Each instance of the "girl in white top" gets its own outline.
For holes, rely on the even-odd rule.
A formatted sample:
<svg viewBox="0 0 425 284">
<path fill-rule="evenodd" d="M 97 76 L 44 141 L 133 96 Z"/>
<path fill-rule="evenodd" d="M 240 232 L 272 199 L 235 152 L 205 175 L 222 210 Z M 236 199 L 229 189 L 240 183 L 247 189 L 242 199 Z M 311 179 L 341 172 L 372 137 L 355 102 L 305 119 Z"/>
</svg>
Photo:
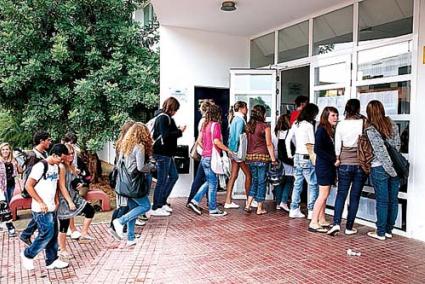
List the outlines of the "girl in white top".
<svg viewBox="0 0 425 284">
<path fill-rule="evenodd" d="M 299 206 L 301 193 L 302 194 L 304 178 L 307 182 L 308 186 L 308 205 L 307 203 L 309 217 L 311 217 L 313 208 L 318 194 L 318 190 L 317 179 L 314 166 L 310 160 L 309 154 L 307 150 L 306 144 L 315 144 L 314 129 L 315 119 L 319 111 L 317 106 L 314 104 L 307 104 L 298 117 L 296 121 L 291 128 L 285 141 L 286 150 L 289 158 L 294 158 L 294 178 L 295 178 L 289 217 L 292 218 L 304 218 L 305 216 L 300 210 Z M 296 147 L 294 156 L 292 155 L 291 148 L 291 139 L 295 138 Z"/>
</svg>

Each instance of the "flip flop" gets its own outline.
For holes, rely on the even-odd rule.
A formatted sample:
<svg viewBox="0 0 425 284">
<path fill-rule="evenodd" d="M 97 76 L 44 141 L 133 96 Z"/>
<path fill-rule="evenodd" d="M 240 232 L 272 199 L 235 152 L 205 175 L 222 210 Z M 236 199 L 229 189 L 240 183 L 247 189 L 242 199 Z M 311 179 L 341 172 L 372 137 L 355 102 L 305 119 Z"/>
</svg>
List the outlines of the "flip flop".
<svg viewBox="0 0 425 284">
<path fill-rule="evenodd" d="M 269 213 L 265 210 L 264 210 L 260 212 L 255 213 L 258 215 L 263 215 Z"/>
<path fill-rule="evenodd" d="M 309 226 L 308 229 L 309 232 L 318 233 L 327 233 L 328 230 L 322 227 L 314 228 Z"/>
<path fill-rule="evenodd" d="M 252 209 L 250 208 L 245 207 L 244 210 L 246 213 L 251 213 L 252 211 Z"/>
</svg>

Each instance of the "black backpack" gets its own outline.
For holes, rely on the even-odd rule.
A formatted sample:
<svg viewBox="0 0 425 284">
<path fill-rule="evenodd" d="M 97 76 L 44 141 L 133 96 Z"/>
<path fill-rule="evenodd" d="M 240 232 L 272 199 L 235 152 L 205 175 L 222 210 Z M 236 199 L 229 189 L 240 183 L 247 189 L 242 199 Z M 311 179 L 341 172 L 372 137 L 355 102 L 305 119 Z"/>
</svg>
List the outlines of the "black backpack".
<svg viewBox="0 0 425 284">
<path fill-rule="evenodd" d="M 279 139 L 278 142 L 278 159 L 285 164 L 293 166 L 294 165 L 294 161 L 288 157 L 288 152 L 287 154 L 286 148 L 285 141 L 288 134 L 289 130 L 286 131 L 288 131 L 286 135 L 285 139 Z M 291 152 L 294 153 L 295 151 L 295 146 L 291 140 Z"/>
<path fill-rule="evenodd" d="M 21 195 L 24 198 L 31 198 L 31 197 L 28 193 L 26 186 L 26 184 L 32 169 L 34 165 L 38 163 L 38 162 L 42 162 L 44 167 L 43 169 L 43 173 L 42 177 L 37 181 L 37 184 L 40 180 L 42 178 L 46 179 L 46 174 L 48 170 L 48 163 L 46 160 L 38 158 L 35 153 L 32 151 L 30 152 L 29 152 L 25 163 L 24 166 L 23 179 L 24 183 Z"/>
</svg>

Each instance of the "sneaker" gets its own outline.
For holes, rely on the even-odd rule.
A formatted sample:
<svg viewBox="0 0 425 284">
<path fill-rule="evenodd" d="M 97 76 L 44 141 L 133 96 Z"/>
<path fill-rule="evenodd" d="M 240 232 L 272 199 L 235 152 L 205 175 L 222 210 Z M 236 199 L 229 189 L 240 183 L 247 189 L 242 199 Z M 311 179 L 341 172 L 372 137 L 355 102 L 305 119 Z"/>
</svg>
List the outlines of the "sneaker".
<svg viewBox="0 0 425 284">
<path fill-rule="evenodd" d="M 281 210 L 281 209 L 280 205 L 277 205 L 276 208 L 276 210 Z"/>
<path fill-rule="evenodd" d="M 124 225 L 122 225 L 119 221 L 119 219 L 115 219 L 113 222 L 113 225 L 115 229 L 115 231 L 119 238 L 122 239 L 124 238 L 124 234 L 123 229 Z"/>
<path fill-rule="evenodd" d="M 394 238 L 393 237 L 392 233 L 385 233 L 385 237 L 390 239 Z"/>
<path fill-rule="evenodd" d="M 66 236 L 70 237 L 72 233 L 69 227 L 66 234 Z"/>
<path fill-rule="evenodd" d="M 68 267 L 69 265 L 68 263 L 60 260 L 61 259 L 56 259 L 56 260 L 45 268 L 50 269 L 62 269 Z"/>
<path fill-rule="evenodd" d="M 350 229 L 352 230 L 348 229 L 345 229 L 345 235 L 353 235 L 358 233 L 358 230 L 354 228 Z"/>
<path fill-rule="evenodd" d="M 241 207 L 237 204 L 233 202 L 229 203 L 225 203 L 224 206 L 225 209 L 237 209 Z"/>
<path fill-rule="evenodd" d="M 32 242 L 30 238 L 26 238 L 22 237 L 22 235 L 18 238 L 28 246 L 31 246 Z"/>
<path fill-rule="evenodd" d="M 227 215 L 228 213 L 226 211 L 222 211 L 218 209 L 216 211 L 212 212 L 209 213 L 210 216 L 218 217 L 222 217 Z"/>
<path fill-rule="evenodd" d="M 138 219 L 142 221 L 148 221 L 149 218 L 148 218 L 146 214 L 144 214 L 138 217 Z"/>
<path fill-rule="evenodd" d="M 153 216 L 162 217 L 166 217 L 171 215 L 170 213 L 166 211 L 161 208 L 157 208 L 156 210 L 152 210 L 151 215 Z"/>
<path fill-rule="evenodd" d="M 308 210 L 308 212 L 307 219 L 310 220 L 312 219 L 313 215 L 313 211 L 312 210 Z"/>
<path fill-rule="evenodd" d="M 340 231 L 340 225 L 334 225 L 333 227 L 328 230 L 327 234 L 333 236 L 337 235 Z"/>
<path fill-rule="evenodd" d="M 170 206 L 166 204 L 166 205 L 163 206 L 162 209 L 165 210 L 165 211 L 170 213 L 174 211 L 173 210 Z"/>
<path fill-rule="evenodd" d="M 379 236 L 376 231 L 372 232 L 368 232 L 367 234 L 368 236 L 379 240 L 383 241 L 387 238 L 384 236 Z"/>
<path fill-rule="evenodd" d="M 287 212 L 291 211 L 290 210 L 287 204 L 282 202 L 279 204 L 279 207 L 283 210 Z"/>
<path fill-rule="evenodd" d="M 202 211 L 200 207 L 194 203 L 192 202 L 191 201 L 188 205 L 190 206 L 188 207 L 197 214 L 200 215 L 202 214 Z"/>
<path fill-rule="evenodd" d="M 77 240 L 81 237 L 81 233 L 80 232 L 76 230 L 77 231 L 73 231 L 70 236 L 72 238 L 70 239 Z"/>
<path fill-rule="evenodd" d="M 130 241 L 131 240 L 127 241 L 127 246 L 135 246 L 137 242 L 135 241 L 137 240 L 132 240 Z"/>
<path fill-rule="evenodd" d="M 138 219 L 136 219 L 135 225 L 138 226 L 142 226 L 146 225 L 146 222 L 144 221 L 142 221 Z"/>
<path fill-rule="evenodd" d="M 251 204 L 251 207 L 256 208 L 258 207 L 258 202 L 254 200 L 253 200 Z"/>
<path fill-rule="evenodd" d="M 291 209 L 289 212 L 289 217 L 292 218 L 305 218 L 305 215 L 301 212 L 300 208 L 296 208 L 298 209 Z"/>
<path fill-rule="evenodd" d="M 120 237 L 114 229 L 115 228 L 110 227 L 108 231 L 112 236 L 113 238 L 117 240 L 121 240 L 121 239 Z"/>
<path fill-rule="evenodd" d="M 21 253 L 21 258 L 23 267 L 27 270 L 32 270 L 34 269 L 33 260 L 34 259 L 31 259 L 25 256 L 23 250 Z"/>
<path fill-rule="evenodd" d="M 6 226 L 8 231 L 8 236 L 11 237 L 15 237 L 17 235 L 16 230 L 13 224 L 14 223 L 9 222 L 5 224 L 7 225 Z"/>
</svg>

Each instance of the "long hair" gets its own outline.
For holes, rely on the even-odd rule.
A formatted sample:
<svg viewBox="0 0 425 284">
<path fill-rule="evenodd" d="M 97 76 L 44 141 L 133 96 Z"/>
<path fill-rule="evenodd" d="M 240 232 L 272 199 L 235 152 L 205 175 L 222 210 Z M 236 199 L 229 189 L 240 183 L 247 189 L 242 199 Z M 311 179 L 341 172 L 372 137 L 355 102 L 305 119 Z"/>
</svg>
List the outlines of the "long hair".
<svg viewBox="0 0 425 284">
<path fill-rule="evenodd" d="M 250 118 L 248 122 L 246 127 L 246 131 L 251 134 L 255 132 L 255 130 L 257 122 L 264 122 L 265 120 L 266 108 L 262 105 L 256 105 L 252 108 Z"/>
<path fill-rule="evenodd" d="M 289 130 L 290 128 L 290 115 L 288 114 L 283 114 L 279 116 L 277 123 L 274 130 L 275 134 L 276 135 L 277 135 L 279 131 Z"/>
<path fill-rule="evenodd" d="M 136 122 L 128 131 L 124 137 L 121 146 L 120 152 L 125 156 L 129 156 L 137 145 L 144 145 L 145 155 L 148 156 L 152 155 L 153 149 L 153 144 L 148 128 L 144 124 L 140 122 Z"/>
<path fill-rule="evenodd" d="M 207 126 L 209 122 L 216 122 L 221 123 L 221 108 L 217 105 L 213 104 L 215 105 L 211 105 L 207 110 L 204 116 L 205 120 L 202 126 L 202 130 L 203 129 Z"/>
<path fill-rule="evenodd" d="M 210 99 L 206 99 L 204 100 L 200 100 L 200 105 L 199 110 L 203 116 L 205 113 L 211 105 L 215 104 L 214 100 Z"/>
<path fill-rule="evenodd" d="M 306 121 L 310 123 L 314 124 L 315 119 L 317 115 L 319 112 L 318 106 L 312 103 L 308 103 L 303 109 L 299 115 L 297 119 L 297 123 L 299 123 L 303 121 Z"/>
<path fill-rule="evenodd" d="M 320 120 L 319 126 L 322 126 L 326 131 L 329 136 L 329 137 L 333 138 L 334 136 L 334 127 L 330 124 L 328 119 L 330 114 L 333 113 L 337 114 L 338 116 L 338 111 L 335 107 L 329 106 L 327 107 L 325 107 L 321 115 Z"/>
<path fill-rule="evenodd" d="M 348 100 L 345 106 L 345 109 L 344 114 L 346 119 L 361 117 L 360 112 L 360 101 L 357 99 L 352 99 Z"/>
<path fill-rule="evenodd" d="M 377 100 L 373 100 L 368 103 L 366 110 L 367 115 L 370 125 L 371 123 L 384 138 L 390 138 L 393 134 L 392 124 L 390 119 L 389 118 L 385 116 L 385 110 L 381 102 Z"/>
<path fill-rule="evenodd" d="M 9 148 L 9 153 L 10 151 L 9 155 L 6 160 L 0 155 L 0 158 L 6 162 L 10 162 L 13 161 L 14 157 L 13 156 L 13 152 L 11 147 L 9 143 L 1 143 L 0 146 L 0 152 L 2 148 L 7 147 Z"/>
<path fill-rule="evenodd" d="M 63 162 L 62 163 L 67 171 L 71 172 L 75 175 L 79 175 L 77 173 L 77 170 L 74 165 L 72 161 L 67 160 Z M 69 142 L 64 144 L 68 150 L 69 154 L 70 153 L 74 152 L 75 155 L 75 147 Z"/>
<path fill-rule="evenodd" d="M 162 107 L 162 111 L 169 115 L 170 115 L 174 112 L 175 112 L 180 108 L 180 104 L 178 100 L 177 99 L 173 97 L 168 97 L 163 103 Z"/>
<path fill-rule="evenodd" d="M 119 136 L 115 143 L 116 153 L 119 154 L 120 152 L 121 145 L 124 138 L 124 137 L 130 128 L 131 127 L 135 124 L 135 121 L 131 120 L 129 120 L 125 122 L 122 127 L 121 127 Z"/>
</svg>

